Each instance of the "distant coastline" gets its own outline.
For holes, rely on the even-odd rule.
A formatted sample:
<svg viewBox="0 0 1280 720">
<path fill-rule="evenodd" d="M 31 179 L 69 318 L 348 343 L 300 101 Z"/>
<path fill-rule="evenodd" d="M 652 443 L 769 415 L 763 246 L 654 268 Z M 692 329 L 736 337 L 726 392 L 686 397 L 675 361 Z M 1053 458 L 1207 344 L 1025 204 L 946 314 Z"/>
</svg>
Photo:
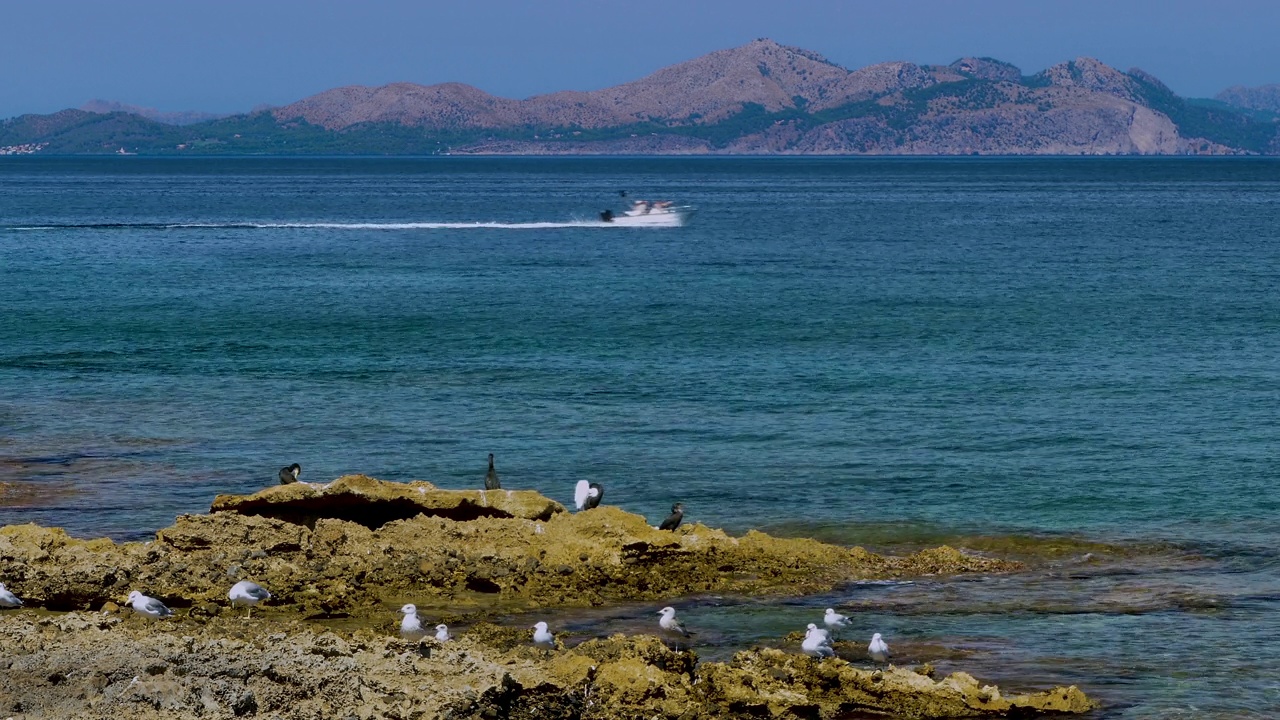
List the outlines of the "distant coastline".
<svg viewBox="0 0 1280 720">
<path fill-rule="evenodd" d="M 519 100 L 502 99 L 461 83 L 339 87 L 285 106 L 224 117 L 195 113 L 169 113 L 99 100 L 48 115 L 25 115 L 0 122 L 0 154 L 106 154 L 124 151 L 141 155 L 855 155 L 960 156 L 1280 155 L 1280 86 L 1227 89 L 1211 100 L 1180 98 L 1155 77 L 1137 68 L 1123 72 L 1085 56 L 1027 76 L 1013 65 L 989 58 L 966 57 L 944 66 L 889 62 L 849 71 L 813 52 L 762 39 L 657 71 L 637 81 L 592 92 L 566 91 Z"/>
</svg>

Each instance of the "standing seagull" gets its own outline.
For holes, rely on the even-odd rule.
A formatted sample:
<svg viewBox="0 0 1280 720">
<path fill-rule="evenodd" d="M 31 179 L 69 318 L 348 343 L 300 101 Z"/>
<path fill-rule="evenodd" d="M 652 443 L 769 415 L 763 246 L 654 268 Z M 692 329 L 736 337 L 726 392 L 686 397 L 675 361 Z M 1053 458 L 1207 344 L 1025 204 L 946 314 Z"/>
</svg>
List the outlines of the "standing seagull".
<svg viewBox="0 0 1280 720">
<path fill-rule="evenodd" d="M 540 621 L 533 626 L 534 631 L 533 638 L 534 645 L 548 651 L 555 648 L 555 643 L 554 636 L 550 633 L 546 622 Z"/>
<path fill-rule="evenodd" d="M 427 634 L 422 625 L 417 615 L 416 605 L 411 604 L 406 604 L 399 611 L 404 614 L 400 627 L 400 635 L 406 639 L 415 640 L 420 640 Z"/>
<path fill-rule="evenodd" d="M 868 648 L 869 655 L 876 663 L 888 663 L 890 656 L 891 656 L 889 647 L 884 641 L 880 633 L 875 633 L 872 638 Z"/>
<path fill-rule="evenodd" d="M 440 642 L 445 642 L 450 640 L 451 636 L 449 633 L 447 625 L 443 624 L 437 624 L 436 629 L 435 639 Z"/>
<path fill-rule="evenodd" d="M 296 463 L 283 468 L 279 471 L 279 480 L 280 484 L 289 484 L 297 481 L 300 473 L 300 465 Z"/>
<path fill-rule="evenodd" d="M 501 485 L 494 466 L 494 456 L 491 452 L 488 457 L 488 469 L 485 480 L 485 490 L 492 490 L 501 489 Z"/>
<path fill-rule="evenodd" d="M 127 602 L 131 605 L 134 612 L 152 619 L 160 619 L 170 617 L 173 615 L 172 611 L 160 601 L 144 595 L 137 591 L 131 591 L 127 598 Z"/>
<path fill-rule="evenodd" d="M 802 643 L 802 651 L 807 655 L 820 659 L 831 657 L 835 657 L 835 653 L 830 645 L 830 641 L 827 631 L 817 628 L 816 624 L 810 623 L 806 631 L 805 637 Z"/>
<path fill-rule="evenodd" d="M 674 531 L 681 524 L 683 516 L 683 507 L 682 503 L 675 503 L 672 507 L 672 512 L 659 526 L 658 530 L 669 530 Z"/>
<path fill-rule="evenodd" d="M 691 634 L 685 629 L 679 621 L 675 619 L 675 608 L 668 606 L 659 611 L 658 614 L 662 616 L 659 622 L 660 627 L 664 634 L 676 640 L 689 638 Z"/>
<path fill-rule="evenodd" d="M 585 480 L 580 480 L 576 485 L 574 498 L 576 509 L 579 511 L 593 509 L 599 505 L 603 497 L 604 492 L 602 486 L 598 483 L 589 483 Z"/>
<path fill-rule="evenodd" d="M 827 608 L 824 615 L 823 621 L 827 628 L 833 635 L 837 629 L 849 626 L 849 618 L 842 614 L 837 613 L 831 608 Z"/>
<path fill-rule="evenodd" d="M 261 602 L 271 598 L 271 593 L 264 588 L 255 583 L 246 580 L 235 583 L 230 590 L 228 596 L 233 608 L 242 605 L 249 607 L 247 617 L 251 619 L 252 608 Z"/>
<path fill-rule="evenodd" d="M 14 608 L 23 606 L 23 602 L 11 592 L 7 590 L 4 584 L 0 582 L 0 608 Z"/>
</svg>

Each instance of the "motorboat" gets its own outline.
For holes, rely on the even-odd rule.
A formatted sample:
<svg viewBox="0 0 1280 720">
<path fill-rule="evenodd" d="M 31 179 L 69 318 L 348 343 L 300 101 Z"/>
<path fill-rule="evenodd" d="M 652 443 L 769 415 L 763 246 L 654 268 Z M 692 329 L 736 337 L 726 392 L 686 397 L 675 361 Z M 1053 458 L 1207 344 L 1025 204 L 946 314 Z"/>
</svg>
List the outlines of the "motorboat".
<svg viewBox="0 0 1280 720">
<path fill-rule="evenodd" d="M 601 221 L 619 226 L 636 227 L 676 227 L 685 225 L 696 210 L 690 205 L 676 205 L 669 201 L 655 201 L 635 200 L 628 209 L 619 214 L 615 214 L 610 210 L 606 210 L 599 214 Z"/>
</svg>

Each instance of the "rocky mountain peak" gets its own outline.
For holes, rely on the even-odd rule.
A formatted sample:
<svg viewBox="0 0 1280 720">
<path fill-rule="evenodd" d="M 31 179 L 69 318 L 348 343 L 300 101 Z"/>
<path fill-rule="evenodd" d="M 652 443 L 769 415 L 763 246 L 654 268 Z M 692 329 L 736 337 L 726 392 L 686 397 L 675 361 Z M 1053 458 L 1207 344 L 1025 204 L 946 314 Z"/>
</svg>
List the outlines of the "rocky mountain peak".
<svg viewBox="0 0 1280 720">
<path fill-rule="evenodd" d="M 1102 92 L 1133 101 L 1138 100 L 1133 79 L 1122 72 L 1090 57 L 1079 57 L 1074 60 L 1054 65 L 1035 76 L 1053 86 L 1072 88 L 1095 92 Z"/>
</svg>

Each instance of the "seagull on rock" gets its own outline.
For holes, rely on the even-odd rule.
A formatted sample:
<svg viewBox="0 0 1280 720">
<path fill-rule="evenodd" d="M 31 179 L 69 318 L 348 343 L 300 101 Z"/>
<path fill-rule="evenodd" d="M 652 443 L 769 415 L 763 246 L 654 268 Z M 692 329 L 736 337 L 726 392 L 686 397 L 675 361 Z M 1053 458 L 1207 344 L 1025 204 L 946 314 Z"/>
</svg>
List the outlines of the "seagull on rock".
<svg viewBox="0 0 1280 720">
<path fill-rule="evenodd" d="M 300 474 L 300 465 L 296 463 L 283 468 L 279 471 L 279 484 L 290 484 L 296 482 Z"/>
<path fill-rule="evenodd" d="M 683 507 L 682 503 L 675 503 L 672 507 L 672 512 L 660 525 L 658 529 L 674 531 L 681 524 L 683 516 Z"/>
<path fill-rule="evenodd" d="M 434 630 L 436 630 L 435 639 L 440 642 L 448 642 L 451 638 L 447 625 L 442 623 L 437 625 Z"/>
<path fill-rule="evenodd" d="M 497 473 L 494 466 L 494 453 L 488 454 L 488 469 L 485 480 L 485 490 L 492 490 L 501 489 L 501 484 Z"/>
<path fill-rule="evenodd" d="M 574 498 L 575 506 L 578 511 L 593 509 L 599 505 L 603 497 L 604 492 L 601 484 L 597 483 L 589 483 L 585 480 L 581 480 L 576 484 Z"/>
<path fill-rule="evenodd" d="M 662 616 L 659 622 L 660 628 L 667 634 L 685 638 L 689 638 L 690 634 L 675 617 L 675 608 L 668 606 L 659 611 L 658 614 Z"/>
<path fill-rule="evenodd" d="M 7 589 L 3 583 L 0 583 L 0 608 L 11 608 L 22 607 L 24 602 Z"/>
<path fill-rule="evenodd" d="M 160 601 L 142 594 L 136 590 L 130 592 L 127 598 L 127 603 L 130 604 L 135 613 L 139 614 L 151 619 L 160 619 L 173 616 L 173 612 Z"/>
<path fill-rule="evenodd" d="M 888 663 L 889 659 L 891 655 L 889 647 L 882 638 L 881 633 L 875 633 L 872 638 L 868 648 L 868 652 L 873 661 L 880 663 Z"/>
<path fill-rule="evenodd" d="M 235 583 L 230 590 L 228 595 L 232 607 L 243 606 L 248 606 L 248 613 L 247 617 L 251 617 L 252 608 L 261 602 L 271 598 L 271 593 L 259 585 L 246 580 Z"/>
<path fill-rule="evenodd" d="M 543 649 L 549 651 L 555 648 L 555 640 L 553 635 L 549 632 L 547 622 L 540 621 L 534 625 L 533 641 L 534 645 Z"/>
<path fill-rule="evenodd" d="M 427 634 L 418 617 L 416 606 L 412 604 L 405 604 L 400 610 L 404 615 L 400 625 L 400 635 L 406 639 L 415 640 L 420 640 Z"/>
<path fill-rule="evenodd" d="M 830 644 L 830 638 L 826 630 L 817 628 L 816 624 L 809 623 L 801 648 L 806 655 L 820 659 L 835 657 L 835 653 Z"/>
</svg>

